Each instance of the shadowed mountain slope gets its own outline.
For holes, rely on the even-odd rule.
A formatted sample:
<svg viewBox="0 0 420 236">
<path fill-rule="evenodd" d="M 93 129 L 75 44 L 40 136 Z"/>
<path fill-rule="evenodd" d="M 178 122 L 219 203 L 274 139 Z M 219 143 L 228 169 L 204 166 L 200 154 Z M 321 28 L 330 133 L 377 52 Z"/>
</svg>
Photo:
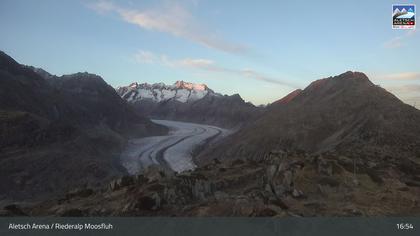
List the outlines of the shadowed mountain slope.
<svg viewBox="0 0 420 236">
<path fill-rule="evenodd" d="M 8 199 L 12 198 L 16 200 L 29 199 L 34 200 L 82 185 L 94 185 L 125 173 L 124 169 L 118 164 L 118 154 L 124 145 L 126 138 L 130 136 L 145 136 L 164 133 L 166 129 L 153 123 L 147 119 L 139 115 L 115 93 L 114 89 L 105 83 L 101 77 L 86 73 L 79 73 L 60 77 L 50 76 L 46 79 L 29 67 L 21 65 L 4 53 L 0 51 L 0 199 Z"/>
<path fill-rule="evenodd" d="M 402 102 L 396 97 L 382 88 L 372 83 L 363 73 L 355 72 L 347 72 L 340 75 L 315 81 L 287 103 L 275 103 L 255 122 L 251 125 L 229 137 L 223 143 L 204 154 L 202 159 L 210 159 L 216 157 L 220 159 L 239 158 L 251 158 L 260 159 L 273 149 L 280 150 L 302 150 L 311 153 L 335 152 L 351 156 L 398 157 L 411 157 L 420 156 L 420 111 Z"/>
</svg>

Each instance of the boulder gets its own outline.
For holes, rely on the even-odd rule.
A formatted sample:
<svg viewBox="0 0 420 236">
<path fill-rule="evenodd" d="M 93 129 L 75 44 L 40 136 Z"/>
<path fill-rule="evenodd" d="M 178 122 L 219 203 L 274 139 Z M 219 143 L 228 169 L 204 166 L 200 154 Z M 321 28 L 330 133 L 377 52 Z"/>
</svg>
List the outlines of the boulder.
<svg viewBox="0 0 420 236">
<path fill-rule="evenodd" d="M 10 204 L 10 205 L 5 206 L 1 212 L 0 210 L 0 216 L 27 216 L 27 215 L 18 205 L 14 204 Z"/>
<path fill-rule="evenodd" d="M 330 161 L 323 159 L 322 156 L 318 158 L 317 163 L 318 173 L 323 175 L 332 176 L 333 172 L 333 167 Z"/>
</svg>

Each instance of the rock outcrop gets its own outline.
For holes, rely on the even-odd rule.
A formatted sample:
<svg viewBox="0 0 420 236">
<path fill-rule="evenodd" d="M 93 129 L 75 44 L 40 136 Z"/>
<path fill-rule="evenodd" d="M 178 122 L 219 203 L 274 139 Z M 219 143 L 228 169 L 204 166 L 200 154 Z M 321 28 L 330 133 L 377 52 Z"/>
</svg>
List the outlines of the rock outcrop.
<svg viewBox="0 0 420 236">
<path fill-rule="evenodd" d="M 418 181 L 420 165 L 413 162 L 408 163 L 412 168 L 392 161 L 388 163 L 369 163 L 362 160 L 354 160 L 332 153 L 320 155 L 313 155 L 301 152 L 288 152 L 284 150 L 271 150 L 261 161 L 245 160 L 236 160 L 229 163 L 216 161 L 192 171 L 175 174 L 166 174 L 156 168 L 146 174 L 137 176 L 126 176 L 113 182 L 110 186 L 94 192 L 77 190 L 77 194 L 68 195 L 61 199 L 47 201 L 40 204 L 25 207 L 17 206 L 13 209 L 20 208 L 22 214 L 37 216 L 79 214 L 86 216 L 253 216 L 278 217 L 291 216 L 295 217 L 308 216 L 387 216 L 396 215 L 415 216 L 420 214 L 420 206 L 418 201 L 419 187 L 410 183 Z M 375 164 L 375 173 L 370 169 Z"/>
</svg>

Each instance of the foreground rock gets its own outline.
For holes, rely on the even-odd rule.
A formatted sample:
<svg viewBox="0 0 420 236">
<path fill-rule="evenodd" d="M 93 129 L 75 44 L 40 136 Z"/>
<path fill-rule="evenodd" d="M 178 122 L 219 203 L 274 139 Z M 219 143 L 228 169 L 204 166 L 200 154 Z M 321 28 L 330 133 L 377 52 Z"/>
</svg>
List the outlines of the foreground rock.
<svg viewBox="0 0 420 236">
<path fill-rule="evenodd" d="M 13 207 L 17 213 L 38 216 L 50 215 L 61 216 L 71 215 L 92 216 L 273 216 L 281 217 L 292 216 L 420 216 L 419 198 L 420 188 L 410 183 L 418 180 L 420 167 L 418 160 L 403 164 L 391 158 L 388 163 L 370 163 L 359 160 L 354 160 L 333 153 L 321 155 L 308 155 L 304 153 L 289 153 L 282 151 L 273 151 L 257 162 L 249 160 L 237 160 L 230 163 L 222 163 L 216 160 L 212 163 L 192 171 L 179 174 L 165 172 L 162 168 L 152 167 L 144 175 L 128 176 L 113 182 L 101 190 L 93 192 L 79 190 L 77 194 L 68 195 L 64 198 L 24 207 L 17 206 Z M 374 171 L 370 166 L 375 166 Z"/>
</svg>

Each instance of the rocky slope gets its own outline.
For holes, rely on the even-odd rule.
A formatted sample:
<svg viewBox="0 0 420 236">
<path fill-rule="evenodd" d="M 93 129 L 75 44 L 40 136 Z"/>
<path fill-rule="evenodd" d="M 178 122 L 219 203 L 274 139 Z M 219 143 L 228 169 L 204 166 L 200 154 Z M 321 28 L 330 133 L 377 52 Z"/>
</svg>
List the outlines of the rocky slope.
<svg viewBox="0 0 420 236">
<path fill-rule="evenodd" d="M 420 158 L 420 111 L 402 102 L 393 95 L 382 88 L 373 84 L 363 73 L 353 72 L 347 72 L 341 75 L 315 81 L 287 102 L 273 103 L 262 116 L 254 123 L 227 138 L 224 143 L 203 154 L 202 160 L 210 160 L 215 157 L 222 159 L 239 158 L 247 158 L 260 159 L 272 149 L 286 150 L 303 150 L 309 153 L 320 153 L 331 152 L 366 159 L 407 158 Z"/>
<path fill-rule="evenodd" d="M 153 118 L 161 119 L 185 121 L 218 126 L 228 128 L 239 127 L 255 119 L 260 114 L 263 109 L 256 107 L 250 103 L 247 103 L 237 94 L 231 96 L 223 95 L 216 93 L 203 84 L 195 84 L 182 81 L 178 81 L 173 85 L 167 85 L 160 83 L 151 85 L 146 83 L 142 84 L 134 83 L 128 86 L 116 88 L 120 96 L 134 106 L 136 110 Z"/>
<path fill-rule="evenodd" d="M 223 163 L 217 160 L 193 171 L 178 174 L 168 173 L 155 166 L 150 166 L 144 174 L 136 176 L 127 176 L 112 182 L 101 190 L 93 190 L 88 188 L 76 189 L 59 198 L 32 205 L 8 205 L 1 211 L 0 215 L 61 216 L 255 216 L 273 217 L 328 216 L 420 216 L 420 208 L 418 196 L 420 192 L 419 172 L 420 162 L 407 162 L 405 168 L 388 163 L 375 167 L 363 166 L 346 156 L 322 155 L 313 155 L 297 152 L 272 151 L 259 161 L 241 160 Z"/>
<path fill-rule="evenodd" d="M 92 186 L 125 173 L 124 169 L 117 163 L 116 155 L 121 151 L 127 137 L 134 135 L 144 136 L 163 133 L 167 130 L 151 122 L 147 119 L 140 116 L 115 93 L 114 89 L 105 83 L 101 77 L 86 73 L 81 73 L 59 77 L 51 76 L 47 72 L 38 70 L 19 64 L 3 52 L 0 52 L 0 199 L 34 200 L 53 195 L 84 184 Z"/>
<path fill-rule="evenodd" d="M 302 91 L 301 89 L 297 89 L 293 91 L 284 97 L 276 101 L 269 105 L 280 104 L 286 104 L 288 103 L 301 93 Z"/>
</svg>

